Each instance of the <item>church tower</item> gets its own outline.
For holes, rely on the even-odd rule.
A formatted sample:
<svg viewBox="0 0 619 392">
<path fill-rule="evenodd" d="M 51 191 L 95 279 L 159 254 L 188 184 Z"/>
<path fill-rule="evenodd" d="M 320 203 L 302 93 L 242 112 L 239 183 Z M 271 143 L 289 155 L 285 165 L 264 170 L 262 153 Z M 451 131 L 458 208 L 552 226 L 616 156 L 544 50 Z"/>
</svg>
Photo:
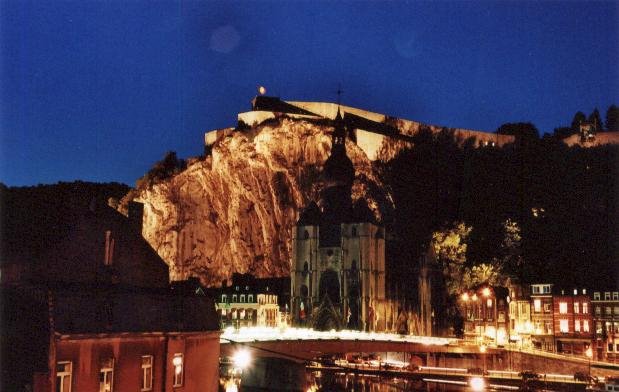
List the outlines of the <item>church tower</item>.
<svg viewBox="0 0 619 392">
<path fill-rule="evenodd" d="M 353 163 L 346 153 L 346 136 L 349 131 L 339 106 L 334 121 L 331 153 L 324 165 L 320 180 L 322 188 L 318 202 L 312 202 L 302 211 L 292 236 L 291 284 L 292 318 L 297 325 L 312 326 L 313 316 L 321 305 L 332 307 L 334 311 L 320 312 L 340 318 L 327 325 L 338 325 L 348 329 L 367 330 L 384 330 L 386 316 L 385 297 L 385 251 L 384 228 L 378 225 L 364 200 L 359 200 L 353 205 L 352 190 L 355 174 Z M 314 325 L 318 328 L 329 327 Z"/>
</svg>

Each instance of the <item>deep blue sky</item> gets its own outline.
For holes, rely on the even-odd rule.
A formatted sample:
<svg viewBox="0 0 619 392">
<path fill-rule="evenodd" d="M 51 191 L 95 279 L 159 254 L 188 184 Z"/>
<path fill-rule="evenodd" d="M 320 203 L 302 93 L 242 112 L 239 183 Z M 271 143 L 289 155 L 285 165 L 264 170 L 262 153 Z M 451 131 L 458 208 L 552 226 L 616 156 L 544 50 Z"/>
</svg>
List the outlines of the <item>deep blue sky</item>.
<svg viewBox="0 0 619 392">
<path fill-rule="evenodd" d="M 118 1 L 34 2 L 1 0 L 0 16 L 1 96 L 0 181 L 13 186 L 76 180 L 124 182 L 131 185 L 170 149 L 183 157 L 200 155 L 204 131 L 234 125 L 237 112 L 248 110 L 258 85 L 266 86 L 269 94 L 292 100 L 335 101 L 338 83 L 343 84 L 345 104 L 428 123 L 492 131 L 504 122 L 531 121 L 543 132 L 570 122 L 575 111 L 591 112 L 597 105 L 603 117 L 609 104 L 619 104 L 619 7 L 617 2 L 379 2 L 185 2 Z"/>
</svg>

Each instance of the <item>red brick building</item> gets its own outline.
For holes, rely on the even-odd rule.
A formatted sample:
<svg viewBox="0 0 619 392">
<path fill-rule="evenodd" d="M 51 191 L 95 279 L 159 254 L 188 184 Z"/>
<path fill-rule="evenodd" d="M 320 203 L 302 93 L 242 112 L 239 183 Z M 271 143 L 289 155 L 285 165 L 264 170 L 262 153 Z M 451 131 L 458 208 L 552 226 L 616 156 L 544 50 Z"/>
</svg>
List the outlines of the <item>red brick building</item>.
<svg viewBox="0 0 619 392">
<path fill-rule="evenodd" d="M 571 293 L 564 290 L 553 296 L 553 308 L 555 347 L 557 352 L 567 354 L 585 356 L 586 350 L 590 347 L 593 334 L 593 325 L 591 301 L 585 289 L 580 290 L 574 289 Z"/>
<path fill-rule="evenodd" d="M 110 391 L 175 391 L 218 390 L 219 329 L 213 300 L 205 296 L 196 280 L 169 284 L 167 265 L 141 236 L 141 207 L 138 203 L 130 205 L 128 218 L 85 194 L 83 184 L 76 184 L 72 194 L 78 201 L 61 214 L 44 212 L 41 217 L 33 212 L 47 209 L 19 211 L 19 204 L 14 205 L 10 213 L 4 210 L 9 230 L 3 231 L 0 258 L 2 282 L 1 289 L 0 390 L 45 392 Z M 29 243 L 25 243 L 18 225 L 27 217 Z M 32 197 L 43 202 L 48 199 Z"/>
</svg>

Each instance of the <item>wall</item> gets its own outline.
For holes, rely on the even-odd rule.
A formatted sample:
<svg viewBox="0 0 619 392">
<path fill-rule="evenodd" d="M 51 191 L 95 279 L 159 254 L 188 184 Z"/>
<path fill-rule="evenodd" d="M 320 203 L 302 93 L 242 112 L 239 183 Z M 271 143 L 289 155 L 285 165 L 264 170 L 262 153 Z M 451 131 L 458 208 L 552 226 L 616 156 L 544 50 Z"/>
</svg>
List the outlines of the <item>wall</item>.
<svg viewBox="0 0 619 392">
<path fill-rule="evenodd" d="M 72 391 L 96 391 L 99 387 L 100 360 L 114 357 L 114 366 L 113 385 L 114 391 L 139 391 L 142 376 L 141 363 L 143 355 L 153 355 L 153 391 L 161 391 L 164 381 L 166 385 L 165 391 L 178 391 L 217 390 L 219 375 L 219 332 L 204 332 L 198 333 L 164 334 L 160 333 L 142 334 L 125 334 L 112 336 L 88 335 L 65 335 L 57 340 L 56 362 L 72 361 Z M 184 381 L 182 387 L 172 388 L 174 369 L 172 361 L 175 352 L 184 354 Z M 163 358 L 167 358 L 165 364 Z M 164 380 L 164 368 L 166 376 Z"/>
</svg>

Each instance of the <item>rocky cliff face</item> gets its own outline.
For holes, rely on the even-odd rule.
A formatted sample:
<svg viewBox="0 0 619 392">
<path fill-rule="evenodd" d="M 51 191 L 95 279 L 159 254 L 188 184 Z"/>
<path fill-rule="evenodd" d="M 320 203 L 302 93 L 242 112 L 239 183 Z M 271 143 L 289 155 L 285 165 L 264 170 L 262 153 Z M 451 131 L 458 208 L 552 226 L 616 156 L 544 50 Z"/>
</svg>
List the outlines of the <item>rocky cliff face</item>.
<svg viewBox="0 0 619 392">
<path fill-rule="evenodd" d="M 259 277 L 287 276 L 290 270 L 290 238 L 300 210 L 312 200 L 317 200 L 320 189 L 318 179 L 331 148 L 331 128 L 299 119 L 280 118 L 240 131 L 232 131 L 212 145 L 211 154 L 203 160 L 191 160 L 184 171 L 155 185 L 144 185 L 125 197 L 144 203 L 143 235 L 170 267 L 171 279 L 176 280 L 198 275 L 205 284 L 217 285 L 224 279 L 230 279 L 232 272 L 251 273 Z M 347 141 L 346 150 L 356 169 L 356 178 L 353 188 L 353 200 L 364 198 L 378 220 L 392 208 L 392 204 L 365 152 L 351 141 Z"/>
</svg>

